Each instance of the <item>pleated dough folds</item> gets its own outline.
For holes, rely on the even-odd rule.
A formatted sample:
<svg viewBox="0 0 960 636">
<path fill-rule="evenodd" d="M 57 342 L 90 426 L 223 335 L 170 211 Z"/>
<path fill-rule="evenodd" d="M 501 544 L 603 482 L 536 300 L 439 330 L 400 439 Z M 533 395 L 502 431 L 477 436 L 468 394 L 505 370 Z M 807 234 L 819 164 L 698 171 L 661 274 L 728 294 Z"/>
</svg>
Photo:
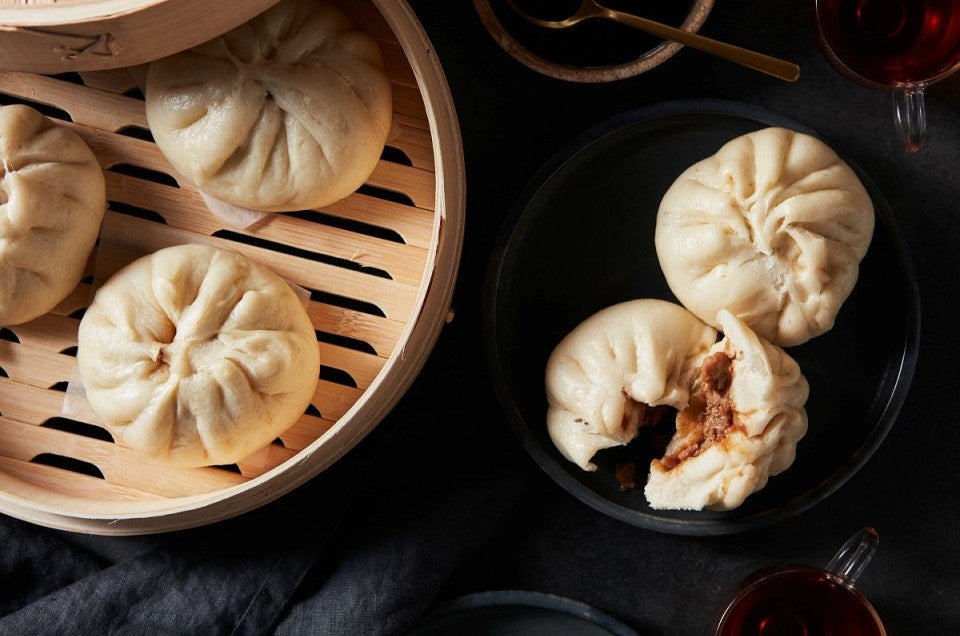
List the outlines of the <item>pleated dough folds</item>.
<svg viewBox="0 0 960 636">
<path fill-rule="evenodd" d="M 715 328 L 718 311 L 726 309 L 749 325 L 760 337 L 780 346 L 798 345 L 831 329 L 841 308 L 857 281 L 860 264 L 872 238 L 875 221 L 873 203 L 856 173 L 823 142 L 811 136 L 773 126 L 735 138 L 711 156 L 691 166 L 678 177 L 662 198 L 657 217 L 655 243 L 660 265 L 671 290 L 685 307 Z"/>
<path fill-rule="evenodd" d="M 85 272 L 88 259 L 94 247 L 107 206 L 104 174 L 94 153 L 79 135 L 64 126 L 56 124 L 34 109 L 24 105 L 0 106 L 0 326 L 23 323 L 47 313 L 74 290 Z"/>
<path fill-rule="evenodd" d="M 100 287 L 79 325 L 77 361 L 87 400 L 117 442 L 174 465 L 193 466 L 232 464 L 271 442 L 301 417 L 316 391 L 320 363 L 315 331 L 303 305 L 293 289 L 279 275 L 235 252 L 206 245 L 190 244 L 165 248 L 141 258 L 116 273 Z"/>
<path fill-rule="evenodd" d="M 364 183 L 378 163 L 391 128 L 393 104 L 391 84 L 384 71 L 381 49 L 372 37 L 356 28 L 347 16 L 328 2 L 309 0 L 283 0 L 254 19 L 207 43 L 149 64 L 145 94 L 147 119 L 156 143 L 173 166 L 206 194 L 237 206 L 264 211 L 288 211 L 318 208 L 348 196 Z"/>
</svg>

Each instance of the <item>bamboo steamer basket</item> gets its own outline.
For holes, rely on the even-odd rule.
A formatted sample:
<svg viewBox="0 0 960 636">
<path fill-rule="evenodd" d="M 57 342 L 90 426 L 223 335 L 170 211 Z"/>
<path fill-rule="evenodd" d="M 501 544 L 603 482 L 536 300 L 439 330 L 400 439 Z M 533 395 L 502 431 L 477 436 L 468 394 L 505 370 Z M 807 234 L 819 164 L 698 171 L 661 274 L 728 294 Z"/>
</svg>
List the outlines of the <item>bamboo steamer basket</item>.
<svg viewBox="0 0 960 636">
<path fill-rule="evenodd" d="M 230 0 L 228 12 L 210 8 L 218 2 L 86 0 L 25 4 L 0 1 L 0 103 L 30 104 L 80 134 L 95 152 L 105 172 L 109 205 L 100 235 L 117 231 L 129 237 L 147 236 L 165 243 L 202 242 L 234 248 L 310 292 L 308 311 L 315 328 L 323 365 L 310 409 L 276 441 L 233 466 L 184 469 L 165 466 L 117 444 L 96 422 L 64 411 L 66 388 L 74 376 L 78 321 L 92 294 L 100 247 L 91 257 L 87 276 L 67 299 L 46 315 L 25 324 L 0 329 L 0 512 L 47 527 L 100 535 L 150 534 L 204 525 L 250 511 L 301 485 L 341 458 L 380 422 L 416 378 L 447 319 L 462 246 L 465 202 L 463 155 L 456 113 L 441 67 L 416 16 L 404 0 L 335 0 L 337 4 L 380 43 L 394 94 L 394 124 L 398 131 L 366 184 L 350 196 L 323 209 L 272 215 L 244 229 L 230 227 L 208 212 L 197 190 L 181 182 L 150 137 L 137 78 L 145 61 L 218 35 L 267 7 L 271 2 Z M 188 36 L 164 29 L 164 45 L 145 50 L 127 42 L 129 34 L 141 34 L 158 15 L 189 25 L 199 6 L 207 20 Z M 66 55 L 51 67 L 51 55 L 36 53 L 46 46 L 60 55 L 76 33 L 106 33 L 114 44 L 111 55 Z"/>
</svg>

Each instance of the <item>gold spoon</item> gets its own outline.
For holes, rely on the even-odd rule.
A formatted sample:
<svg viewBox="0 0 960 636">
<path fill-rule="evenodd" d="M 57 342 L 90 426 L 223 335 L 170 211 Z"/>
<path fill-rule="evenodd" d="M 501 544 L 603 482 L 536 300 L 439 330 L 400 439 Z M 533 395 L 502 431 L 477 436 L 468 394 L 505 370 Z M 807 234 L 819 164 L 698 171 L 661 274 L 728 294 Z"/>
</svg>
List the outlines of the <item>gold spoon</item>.
<svg viewBox="0 0 960 636">
<path fill-rule="evenodd" d="M 612 20 L 667 40 L 673 41 L 764 73 L 789 82 L 795 82 L 799 76 L 799 67 L 793 63 L 673 27 L 645 18 L 603 6 L 595 0 L 582 0 L 579 9 L 573 14 L 563 20 L 545 20 L 531 15 L 517 5 L 514 0 L 506 0 L 508 5 L 520 16 L 531 23 L 550 29 L 566 29 L 586 20 L 595 18 Z"/>
</svg>

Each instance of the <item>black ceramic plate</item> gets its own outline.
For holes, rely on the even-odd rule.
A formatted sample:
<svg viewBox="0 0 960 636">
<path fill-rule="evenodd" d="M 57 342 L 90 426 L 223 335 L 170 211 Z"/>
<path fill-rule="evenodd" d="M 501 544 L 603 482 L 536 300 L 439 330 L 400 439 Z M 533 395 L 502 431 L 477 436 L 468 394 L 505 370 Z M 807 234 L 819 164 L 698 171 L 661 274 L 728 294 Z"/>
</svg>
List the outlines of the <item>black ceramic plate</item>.
<svg viewBox="0 0 960 636">
<path fill-rule="evenodd" d="M 561 456 L 547 436 L 544 369 L 551 350 L 577 324 L 600 309 L 625 300 L 648 297 L 676 301 L 661 272 L 654 245 L 656 215 L 662 195 L 685 168 L 714 153 L 732 138 L 768 126 L 780 126 L 815 135 L 808 127 L 762 109 L 727 101 L 685 101 L 664 103 L 620 116 L 597 127 L 541 170 L 523 196 L 492 257 L 484 293 L 484 326 L 490 369 L 502 408 L 531 456 L 559 484 L 582 501 L 619 520 L 662 532 L 693 535 L 727 534 L 757 528 L 796 515 L 830 495 L 862 467 L 884 439 L 903 404 L 915 366 L 919 336 L 919 295 L 914 273 L 889 206 L 875 184 L 853 164 L 873 200 L 879 220 L 856 287 L 829 332 L 789 350 L 810 383 L 808 432 L 798 445 L 796 462 L 732 512 L 651 510 L 642 492 L 648 464 L 655 452 L 653 443 L 642 436 L 626 447 L 602 451 L 594 458 L 599 470 L 587 473 Z M 613 467 L 625 461 L 637 462 L 637 488 L 621 492 Z"/>
<path fill-rule="evenodd" d="M 506 590 L 471 594 L 451 600 L 437 607 L 409 634 L 415 636 L 637 636 L 637 632 L 612 616 L 581 602 L 550 594 L 527 591 Z"/>
</svg>

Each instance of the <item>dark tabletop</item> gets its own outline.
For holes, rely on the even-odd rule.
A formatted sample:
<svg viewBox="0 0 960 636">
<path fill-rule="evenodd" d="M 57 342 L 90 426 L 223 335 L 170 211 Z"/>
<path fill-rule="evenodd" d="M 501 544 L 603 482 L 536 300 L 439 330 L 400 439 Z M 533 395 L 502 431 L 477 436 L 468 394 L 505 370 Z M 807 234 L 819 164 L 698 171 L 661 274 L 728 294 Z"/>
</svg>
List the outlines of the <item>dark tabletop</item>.
<svg viewBox="0 0 960 636">
<path fill-rule="evenodd" d="M 880 549 L 859 583 L 893 634 L 953 634 L 960 625 L 960 425 L 955 414 L 956 357 L 960 344 L 955 315 L 960 286 L 960 76 L 928 89 L 929 141 L 919 154 L 906 154 L 893 134 L 889 96 L 850 83 L 829 67 L 815 44 L 807 3 L 758 0 L 718 0 L 701 33 L 798 62 L 802 76 L 792 85 L 686 48 L 660 67 L 633 78 L 602 84 L 575 84 L 537 74 L 506 54 L 488 34 L 469 0 L 411 0 L 446 74 L 460 122 L 467 182 L 465 243 L 452 307 L 455 312 L 416 382 L 377 429 L 335 466 L 293 493 L 249 514 L 213 526 L 152 537 L 103 538 L 74 535 L 0 517 L 0 633 L 401 633 L 438 604 L 476 591 L 533 590 L 575 599 L 618 618 L 644 635 L 707 634 L 726 592 L 745 574 L 766 564 L 788 561 L 823 564 L 849 534 L 867 524 L 879 531 Z M 668 535 L 615 520 L 582 503 L 551 480 L 519 445 L 497 403 L 485 359 L 481 300 L 489 259 L 516 200 L 540 167 L 587 130 L 620 113 L 674 99 L 722 99 L 760 107 L 809 126 L 874 179 L 889 202 L 918 274 L 922 303 L 922 331 L 915 377 L 899 417 L 873 458 L 835 493 L 798 515 L 761 529 L 714 537 Z"/>
<path fill-rule="evenodd" d="M 880 531 L 880 549 L 860 583 L 894 634 L 948 633 L 960 627 L 960 517 L 955 490 L 960 481 L 955 455 L 960 439 L 949 388 L 959 377 L 952 363 L 960 338 L 956 329 L 960 226 L 960 79 L 953 78 L 928 89 L 929 140 L 920 154 L 907 154 L 894 136 L 889 96 L 850 83 L 830 67 L 817 48 L 807 2 L 717 1 L 701 33 L 798 62 L 801 78 L 793 85 L 687 49 L 654 70 L 633 78 L 606 84 L 575 84 L 539 75 L 505 54 L 487 33 L 467 2 L 413 2 L 443 64 L 459 115 L 464 144 L 468 191 L 466 244 L 455 304 L 458 319 L 449 327 L 436 360 L 453 340 L 479 362 L 478 301 L 486 262 L 504 218 L 539 167 L 579 135 L 608 118 L 664 100 L 702 98 L 734 100 L 776 112 L 813 128 L 878 182 L 905 236 L 917 272 L 922 298 L 922 333 L 917 370 L 905 405 L 887 438 L 865 467 L 834 494 L 801 515 L 759 531 L 714 538 L 671 536 L 636 528 L 601 515 L 558 488 L 532 461 L 521 459 L 524 481 L 516 508 L 477 558 L 454 575 L 442 594 L 448 596 L 486 589 L 519 588 L 550 592 L 582 600 L 620 616 L 644 634 L 704 634 L 725 590 L 752 569 L 772 561 L 804 561 L 822 564 L 850 532 L 868 523 Z"/>
</svg>

